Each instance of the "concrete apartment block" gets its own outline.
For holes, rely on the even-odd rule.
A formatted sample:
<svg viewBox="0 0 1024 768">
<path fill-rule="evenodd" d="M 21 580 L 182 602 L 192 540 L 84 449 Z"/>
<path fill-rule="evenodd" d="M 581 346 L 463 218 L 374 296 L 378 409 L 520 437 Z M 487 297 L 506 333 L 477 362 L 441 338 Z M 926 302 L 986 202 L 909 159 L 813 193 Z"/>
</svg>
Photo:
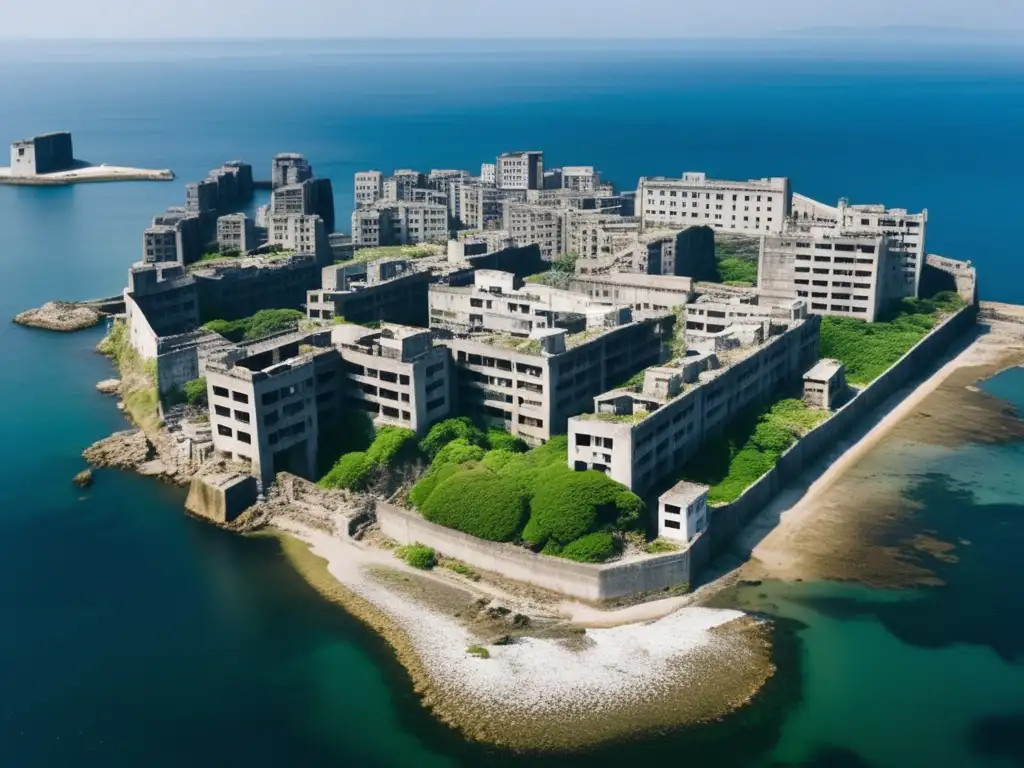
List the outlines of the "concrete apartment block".
<svg viewBox="0 0 1024 768">
<path fill-rule="evenodd" d="M 253 473 L 266 488 L 278 471 L 290 471 L 308 478 L 315 475 L 319 429 L 327 426 L 340 414 L 341 359 L 329 343 L 329 335 L 298 332 L 270 338 L 239 347 L 242 357 L 236 354 L 207 362 L 205 372 L 207 381 L 212 434 L 215 450 L 236 460 L 250 462 Z"/>
<path fill-rule="evenodd" d="M 638 237 L 633 253 L 632 264 L 634 271 L 652 275 L 664 275 L 687 276 L 697 280 L 709 280 L 716 276 L 714 241 L 714 231 L 708 226 L 689 226 L 682 230 L 644 234 Z"/>
<path fill-rule="evenodd" d="M 219 187 L 216 181 L 210 180 L 203 181 L 186 184 L 186 212 L 195 213 L 216 212 L 219 202 Z"/>
<path fill-rule="evenodd" d="M 451 188 L 454 184 L 469 181 L 470 175 L 467 171 L 454 169 L 432 169 L 429 173 L 427 179 L 428 187 L 443 194 L 447 200 Z"/>
<path fill-rule="evenodd" d="M 726 296 L 702 295 L 686 306 L 686 332 L 688 341 L 697 334 L 717 334 L 736 324 L 762 325 L 765 337 L 770 335 L 771 325 L 786 324 L 806 318 L 808 313 L 807 301 L 800 299 L 782 299 L 774 301 L 767 297 L 749 296 Z"/>
<path fill-rule="evenodd" d="M 501 228 L 504 212 L 503 204 L 506 200 L 520 202 L 525 200 L 526 192 L 522 190 L 503 190 L 481 184 L 469 183 L 459 183 L 452 187 L 451 204 L 455 206 L 454 215 L 461 223 L 463 229 L 482 230 Z"/>
<path fill-rule="evenodd" d="M 333 193 L 330 179 L 308 179 L 300 183 L 281 186 L 273 190 L 269 212 L 271 216 L 294 215 L 317 215 L 323 220 L 326 233 L 329 234 L 334 231 L 334 216 Z"/>
<path fill-rule="evenodd" d="M 543 188 L 543 179 L 544 175 L 542 151 L 517 151 L 500 154 L 495 162 L 495 184 L 499 189 L 518 190 L 539 189 Z"/>
<path fill-rule="evenodd" d="M 708 519 L 708 505 L 707 500 L 708 486 L 681 481 L 659 497 L 658 510 L 658 535 L 664 538 L 686 543 L 692 542 L 707 529 Z"/>
<path fill-rule="evenodd" d="M 403 169 L 395 170 L 393 174 L 383 180 L 383 200 L 389 202 L 412 201 L 413 197 L 413 190 L 426 187 L 426 176 L 422 173 L 414 170 Z"/>
<path fill-rule="evenodd" d="M 817 358 L 820 318 L 811 316 L 756 346 L 716 353 L 687 350 L 687 356 L 646 377 L 642 393 L 620 388 L 594 398 L 594 412 L 568 419 L 569 466 L 579 471 L 590 469 L 601 471 L 641 495 L 685 465 L 706 438 L 719 433 L 744 407 L 775 392 L 781 384 L 799 377 Z"/>
<path fill-rule="evenodd" d="M 351 217 L 351 227 L 353 244 L 358 247 L 376 247 L 395 244 L 391 240 L 392 227 L 391 218 L 395 210 L 385 205 L 375 204 L 374 205 L 355 209 Z"/>
<path fill-rule="evenodd" d="M 354 179 L 354 198 L 356 206 L 365 206 L 372 205 L 383 198 L 383 174 L 378 170 L 356 172 Z"/>
<path fill-rule="evenodd" d="M 223 252 L 233 251 L 243 254 L 255 249 L 261 244 L 258 240 L 254 221 L 242 213 L 236 213 L 220 216 L 217 220 L 217 242 L 219 250 Z"/>
<path fill-rule="evenodd" d="M 636 238 L 640 224 L 638 217 L 621 215 L 599 211 L 572 211 L 567 219 L 566 235 L 567 251 L 576 253 L 582 260 L 609 258 L 628 247 Z"/>
<path fill-rule="evenodd" d="M 150 263 L 177 262 L 178 258 L 178 240 L 177 229 L 170 225 L 160 225 L 147 228 L 143 234 L 143 261 Z"/>
<path fill-rule="evenodd" d="M 234 259 L 195 266 L 191 273 L 195 278 L 199 296 L 200 317 L 203 322 L 213 319 L 231 320 L 249 316 L 262 309 L 301 309 L 308 291 L 320 282 L 320 268 L 313 254 L 296 254 L 285 258 L 268 259 L 261 257 Z"/>
<path fill-rule="evenodd" d="M 482 163 L 479 180 L 481 184 L 493 186 L 496 182 L 497 170 L 496 164 L 492 163 Z"/>
<path fill-rule="evenodd" d="M 551 207 L 530 205 L 505 200 L 503 207 L 503 229 L 509 233 L 517 247 L 533 244 L 539 245 L 543 260 L 551 261 L 566 252 L 567 213 L 563 210 Z"/>
<path fill-rule="evenodd" d="M 662 276 L 615 272 L 607 274 L 576 274 L 569 280 L 569 290 L 591 297 L 594 302 L 610 302 L 617 305 L 625 305 L 637 310 L 669 311 L 689 304 L 693 299 L 693 281 L 688 277 Z"/>
<path fill-rule="evenodd" d="M 452 410 L 452 368 L 451 357 L 447 348 L 434 346 L 432 332 L 414 327 L 386 324 L 377 330 L 346 324 L 332 329 L 332 342 L 344 360 L 345 397 L 370 415 L 377 424 L 392 425 L 411 429 L 422 436 L 431 424 L 448 416 Z"/>
<path fill-rule="evenodd" d="M 600 185 L 600 175 L 595 170 L 593 166 L 566 166 L 561 169 L 561 188 L 581 193 L 594 193 Z"/>
<path fill-rule="evenodd" d="M 410 191 L 410 196 L 408 202 L 417 203 L 426 203 L 443 206 L 447 209 L 449 200 L 447 191 L 441 191 L 431 188 L 415 188 Z"/>
<path fill-rule="evenodd" d="M 322 269 L 321 289 L 309 290 L 306 296 L 307 315 L 313 319 L 331 320 L 341 318 L 350 323 L 364 324 L 379 322 L 427 326 L 428 289 L 432 276 L 428 270 L 417 270 L 411 261 L 398 259 L 380 259 L 375 261 L 333 265 Z"/>
<path fill-rule="evenodd" d="M 298 184 L 313 177 L 313 169 L 303 155 L 295 153 L 278 153 L 272 160 L 271 180 L 273 189 L 283 186 Z"/>
<path fill-rule="evenodd" d="M 75 165 L 71 133 L 67 132 L 53 132 L 13 142 L 10 149 L 10 161 L 11 175 L 17 177 L 28 177 L 72 169 Z"/>
<path fill-rule="evenodd" d="M 786 227 L 795 231 L 812 227 L 830 227 L 842 233 L 859 234 L 886 234 L 889 254 L 898 260 L 898 270 L 903 278 L 890 286 L 894 298 L 920 296 L 920 283 L 926 251 L 927 208 L 918 214 L 911 214 L 905 209 L 888 209 L 882 204 L 850 205 L 844 198 L 834 207 L 823 204 L 801 195 L 794 193 L 792 217 Z"/>
<path fill-rule="evenodd" d="M 314 255 L 320 264 L 330 261 L 331 249 L 325 225 L 321 218 L 316 215 L 287 214 L 285 215 L 271 215 L 268 220 L 267 237 L 267 245 L 278 246 L 285 250 Z"/>
<path fill-rule="evenodd" d="M 781 232 L 786 218 L 790 215 L 791 203 L 790 185 L 788 178 L 770 178 L 741 181 L 725 181 L 708 179 L 705 173 L 687 172 L 679 179 L 641 177 L 637 191 L 637 202 L 642 228 L 665 226 L 681 229 L 687 226 L 704 225 L 719 229 L 758 233 Z"/>
<path fill-rule="evenodd" d="M 840 361 L 828 359 L 819 360 L 816 365 L 804 374 L 803 378 L 804 386 L 803 399 L 810 407 L 827 410 L 833 410 L 846 392 L 845 367 Z"/>
<path fill-rule="evenodd" d="M 160 338 L 193 331 L 199 324 L 200 317 L 197 285 L 193 277 L 185 273 L 184 268 L 175 261 L 156 263 L 139 263 L 130 268 L 127 288 L 123 291 L 130 345 L 145 359 L 155 359 L 158 355 Z"/>
<path fill-rule="evenodd" d="M 176 261 L 184 265 L 194 262 L 202 255 L 207 242 L 206 233 L 206 220 L 212 215 L 208 212 L 203 214 L 189 213 L 184 207 L 172 207 L 153 218 L 151 227 L 144 231 L 143 242 L 143 261 L 151 262 Z M 175 254 L 168 259 L 169 240 L 168 227 L 174 230 Z"/>
<path fill-rule="evenodd" d="M 353 243 L 362 247 L 415 244 L 429 242 L 446 242 L 448 238 L 448 208 L 443 204 L 408 202 L 381 202 L 374 205 L 355 209 L 352 214 L 352 225 Z"/>
<path fill-rule="evenodd" d="M 779 235 L 766 236 L 762 239 L 758 268 L 758 293 L 771 298 L 800 298 L 809 302 L 811 312 L 816 314 L 852 317 L 870 322 L 875 320 L 891 299 L 901 296 L 904 283 L 902 259 L 889 256 L 887 235 L 863 233 L 844 234 L 838 229 L 813 226 Z"/>
</svg>

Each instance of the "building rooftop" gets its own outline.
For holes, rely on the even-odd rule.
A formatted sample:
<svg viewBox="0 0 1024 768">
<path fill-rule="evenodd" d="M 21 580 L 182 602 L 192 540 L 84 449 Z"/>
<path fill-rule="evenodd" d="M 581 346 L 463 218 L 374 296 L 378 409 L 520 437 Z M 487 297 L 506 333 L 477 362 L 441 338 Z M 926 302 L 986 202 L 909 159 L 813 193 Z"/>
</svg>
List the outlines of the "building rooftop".
<svg viewBox="0 0 1024 768">
<path fill-rule="evenodd" d="M 840 361 L 832 359 L 821 359 L 811 369 L 804 374 L 803 379 L 806 380 L 826 382 L 830 380 L 841 371 L 843 370 L 844 366 Z"/>
<path fill-rule="evenodd" d="M 662 503 L 674 504 L 680 507 L 685 507 L 708 492 L 709 488 L 708 486 L 687 481 L 681 481 L 664 493 L 659 498 L 659 502 Z"/>
</svg>

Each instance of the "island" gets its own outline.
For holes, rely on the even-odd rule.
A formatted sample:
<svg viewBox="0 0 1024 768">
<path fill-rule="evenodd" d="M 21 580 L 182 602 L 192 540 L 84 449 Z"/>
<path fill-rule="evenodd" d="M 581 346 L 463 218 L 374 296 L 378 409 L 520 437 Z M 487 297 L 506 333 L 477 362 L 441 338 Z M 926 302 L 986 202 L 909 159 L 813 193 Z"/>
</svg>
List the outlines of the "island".
<svg viewBox="0 0 1024 768">
<path fill-rule="evenodd" d="M 0 184 L 31 186 L 55 186 L 94 182 L 137 181 L 170 181 L 175 178 L 173 172 L 167 169 L 148 169 L 92 163 L 74 158 L 72 139 L 70 132 L 61 131 L 44 134 L 13 142 L 10 151 L 11 163 L 9 167 L 0 167 Z"/>
<path fill-rule="evenodd" d="M 788 178 L 721 180 L 693 171 L 676 178 L 641 177 L 635 192 L 616 190 L 591 166 L 546 167 L 541 150 L 505 152 L 474 175 L 464 170 L 357 172 L 350 234 L 335 232 L 333 189 L 300 154 L 283 153 L 272 159 L 270 201 L 251 218 L 241 211 L 253 200 L 252 166 L 230 160 L 185 188 L 184 204 L 155 214 L 100 349 L 115 361 L 120 383 L 106 383 L 135 427 L 91 446 L 83 455 L 92 466 L 130 469 L 188 486 L 187 511 L 240 534 L 274 535 L 306 581 L 388 640 L 426 706 L 468 738 L 522 750 L 564 750 L 718 719 L 750 701 L 773 675 L 772 626 L 761 616 L 711 606 L 713 560 L 729 552 L 781 491 L 923 377 L 978 324 L 977 272 L 971 264 L 925 251 L 926 214 L 878 205 L 825 204 L 791 191 Z"/>
</svg>

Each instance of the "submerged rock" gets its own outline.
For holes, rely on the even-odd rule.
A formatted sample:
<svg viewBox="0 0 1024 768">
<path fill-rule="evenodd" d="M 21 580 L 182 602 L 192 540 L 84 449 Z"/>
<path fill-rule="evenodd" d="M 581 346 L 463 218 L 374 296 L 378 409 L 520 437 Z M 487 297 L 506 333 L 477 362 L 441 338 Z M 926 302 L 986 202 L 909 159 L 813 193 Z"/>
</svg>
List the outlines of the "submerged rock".
<svg viewBox="0 0 1024 768">
<path fill-rule="evenodd" d="M 28 310 L 19 314 L 14 318 L 14 322 L 27 326 L 63 332 L 71 332 L 94 326 L 100 322 L 101 314 L 90 307 L 70 302 L 48 302 L 39 308 Z"/>
<path fill-rule="evenodd" d="M 79 472 L 74 476 L 73 481 L 76 486 L 83 488 L 90 486 L 93 482 L 93 471 L 90 469 L 86 469 Z"/>
<path fill-rule="evenodd" d="M 121 383 L 119 379 L 115 378 L 111 378 L 98 382 L 96 385 L 96 389 L 103 394 L 112 395 L 120 393 L 121 387 Z"/>
</svg>

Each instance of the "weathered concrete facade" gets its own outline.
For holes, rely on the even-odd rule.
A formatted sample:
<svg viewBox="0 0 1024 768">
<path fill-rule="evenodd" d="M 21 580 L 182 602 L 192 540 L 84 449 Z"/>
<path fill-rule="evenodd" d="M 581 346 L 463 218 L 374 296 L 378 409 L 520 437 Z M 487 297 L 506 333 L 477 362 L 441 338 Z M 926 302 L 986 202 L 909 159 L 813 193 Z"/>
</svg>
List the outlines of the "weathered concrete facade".
<svg viewBox="0 0 1024 768">
<path fill-rule="evenodd" d="M 705 173 L 688 172 L 678 179 L 659 177 L 641 177 L 637 192 L 637 205 L 642 227 L 663 226 L 681 229 L 687 226 L 704 225 L 718 229 L 763 233 L 782 231 L 785 219 L 791 214 L 791 194 L 789 180 L 785 178 L 770 178 L 741 181 L 725 181 L 708 179 Z"/>
<path fill-rule="evenodd" d="M 10 174 L 16 177 L 28 177 L 68 170 L 75 166 L 71 134 L 67 132 L 53 132 L 13 142 L 10 151 Z"/>
<path fill-rule="evenodd" d="M 332 320 L 339 318 L 351 323 L 362 324 L 385 322 L 426 327 L 427 323 L 428 287 L 432 278 L 430 271 L 417 271 L 407 259 L 380 259 L 369 262 L 333 265 L 322 270 L 321 288 L 308 291 L 306 297 L 307 314 L 311 319 Z"/>
</svg>

